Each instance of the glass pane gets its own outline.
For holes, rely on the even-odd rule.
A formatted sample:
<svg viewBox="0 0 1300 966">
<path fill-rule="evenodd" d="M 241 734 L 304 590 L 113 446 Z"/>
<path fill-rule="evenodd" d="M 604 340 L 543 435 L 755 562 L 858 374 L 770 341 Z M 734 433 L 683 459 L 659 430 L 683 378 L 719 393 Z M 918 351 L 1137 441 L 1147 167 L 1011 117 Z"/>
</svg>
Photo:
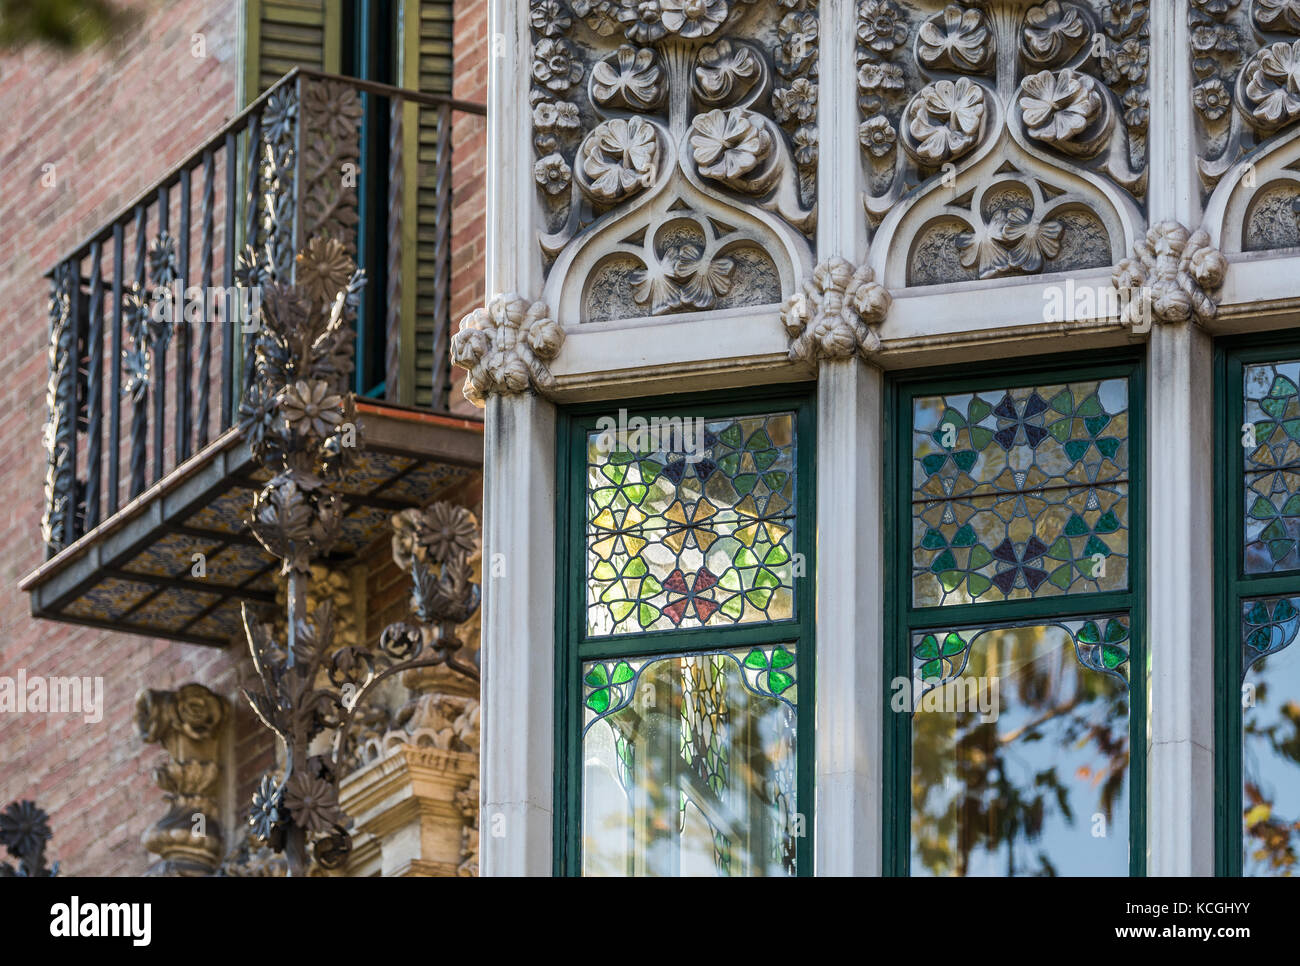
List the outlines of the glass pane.
<svg viewBox="0 0 1300 966">
<path fill-rule="evenodd" d="M 1129 746 L 1128 669 L 1129 628 L 1125 617 L 1105 617 L 1037 625 L 920 632 L 913 635 L 914 679 L 908 692 L 901 681 L 894 688 L 893 711 L 907 713 L 906 695 L 916 695 L 912 705 L 912 875 L 987 876 L 1128 875 L 1128 786 Z"/>
<path fill-rule="evenodd" d="M 1128 380 L 1119 378 L 916 398 L 913 409 L 913 604 L 928 606 L 1125 589 L 1128 585 Z"/>
<path fill-rule="evenodd" d="M 1300 533 L 1300 441 L 1300 361 L 1246 366 L 1244 376 L 1244 418 L 1247 424 L 1241 431 L 1245 455 L 1244 504 L 1245 537 L 1245 571 L 1250 574 L 1300 569 L 1300 554 L 1297 550 Z"/>
<path fill-rule="evenodd" d="M 586 517 L 588 634 L 601 635 L 789 619 L 794 617 L 793 583 L 795 543 L 796 453 L 794 412 L 719 419 L 629 419 L 624 411 L 588 436 Z"/>
<path fill-rule="evenodd" d="M 1253 876 L 1291 876 L 1300 873 L 1300 668 L 1300 648 L 1290 647 L 1300 630 L 1300 597 L 1243 601 L 1243 669 L 1242 714 L 1243 874 Z"/>
<path fill-rule="evenodd" d="M 796 839 L 804 833 L 796 805 L 796 684 L 793 646 L 777 646 L 643 659 L 590 662 L 583 666 L 582 807 L 582 867 L 585 875 L 719 876 L 794 875 Z"/>
</svg>

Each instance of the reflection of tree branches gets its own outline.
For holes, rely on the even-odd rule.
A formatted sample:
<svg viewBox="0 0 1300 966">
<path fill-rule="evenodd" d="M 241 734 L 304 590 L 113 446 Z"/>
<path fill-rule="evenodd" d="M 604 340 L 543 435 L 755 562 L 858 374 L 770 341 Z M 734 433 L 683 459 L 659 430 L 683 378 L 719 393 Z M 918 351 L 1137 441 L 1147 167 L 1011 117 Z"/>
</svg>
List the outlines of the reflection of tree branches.
<svg viewBox="0 0 1300 966">
<path fill-rule="evenodd" d="M 1300 839 L 1300 821 L 1291 821 L 1277 815 L 1275 797 L 1268 795 L 1259 783 L 1247 779 L 1244 784 L 1246 803 L 1242 814 L 1245 839 L 1254 846 L 1248 857 L 1258 864 L 1257 871 L 1289 877 L 1294 874 L 1300 861 L 1296 844 Z M 1300 764 L 1300 705 L 1291 700 L 1278 709 L 1283 720 L 1264 725 L 1248 716 L 1243 727 L 1245 739 L 1244 748 L 1249 747 L 1252 738 L 1267 745 L 1278 758 L 1285 762 Z M 1261 682 L 1256 691 L 1257 707 L 1263 706 L 1266 695 L 1265 684 Z"/>
<path fill-rule="evenodd" d="M 1029 743 L 1050 740 L 1064 749 L 1094 747 L 1102 762 L 1096 769 L 1084 766 L 1073 776 L 1098 786 L 1099 808 L 1110 821 L 1124 787 L 1130 757 L 1127 728 L 1127 694 L 1116 693 L 1113 681 L 1079 667 L 1071 647 L 1043 651 L 1048 627 L 1024 627 L 991 638 L 972 655 L 965 674 L 980 677 L 1002 676 L 1003 684 L 1014 687 L 1017 709 L 1033 715 L 1028 722 L 1000 735 L 997 723 L 981 721 L 977 712 L 919 713 L 913 718 L 913 842 L 916 859 L 934 874 L 967 874 L 978 849 L 993 854 L 1006 848 L 1007 874 L 1056 875 L 1058 870 L 1049 849 L 1042 849 L 1027 863 L 1018 845 L 1038 841 L 1053 813 L 1072 826 L 1075 820 L 1070 787 L 1053 766 L 1033 773 L 1031 783 L 1016 780 L 1017 753 Z"/>
</svg>

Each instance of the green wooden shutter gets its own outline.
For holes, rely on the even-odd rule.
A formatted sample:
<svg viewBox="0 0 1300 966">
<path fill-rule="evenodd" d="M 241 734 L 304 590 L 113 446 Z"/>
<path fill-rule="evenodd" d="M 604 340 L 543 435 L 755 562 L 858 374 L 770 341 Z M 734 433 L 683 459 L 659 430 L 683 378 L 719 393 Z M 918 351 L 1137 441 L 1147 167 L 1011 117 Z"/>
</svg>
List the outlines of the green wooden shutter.
<svg viewBox="0 0 1300 966">
<path fill-rule="evenodd" d="M 398 399 L 426 407 L 443 408 L 443 399 L 434 399 L 435 382 L 445 387 L 449 371 L 447 336 L 444 325 L 450 298 L 449 258 L 441 257 L 450 240 L 449 230 L 439 236 L 439 204 L 445 208 L 444 219 L 450 218 L 449 162 L 442 174 L 448 186 L 439 198 L 439 137 L 450 139 L 451 131 L 440 132 L 438 108 L 406 104 L 402 122 L 402 182 L 416 189 L 403 191 L 401 275 L 401 343 Z M 451 0 L 408 0 L 402 4 L 401 85 L 425 93 L 452 94 L 453 21 Z"/>
<path fill-rule="evenodd" d="M 341 4 L 336 0 L 246 0 L 244 11 L 243 104 L 250 102 L 296 65 L 334 73 L 339 72 L 341 60 Z"/>
</svg>

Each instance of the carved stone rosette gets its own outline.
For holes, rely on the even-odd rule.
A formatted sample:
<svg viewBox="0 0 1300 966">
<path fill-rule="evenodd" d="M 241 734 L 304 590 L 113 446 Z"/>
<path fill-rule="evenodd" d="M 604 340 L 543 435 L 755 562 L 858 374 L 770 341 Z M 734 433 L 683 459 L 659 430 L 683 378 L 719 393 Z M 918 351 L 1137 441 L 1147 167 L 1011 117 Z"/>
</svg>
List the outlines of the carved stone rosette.
<svg viewBox="0 0 1300 966">
<path fill-rule="evenodd" d="M 216 871 L 222 857 L 222 825 L 217 800 L 220 772 L 220 731 L 228 716 L 228 702 L 205 687 L 192 682 L 175 691 L 146 690 L 139 693 L 136 703 L 136 727 L 142 741 L 160 744 L 168 754 L 155 766 L 154 776 L 168 803 L 168 812 L 143 834 L 144 847 L 158 856 L 147 874 L 158 876 L 206 876 Z"/>
<path fill-rule="evenodd" d="M 1133 255 L 1116 266 L 1113 278 L 1114 287 L 1127 294 L 1122 322 L 1136 326 L 1144 318 L 1154 318 L 1162 323 L 1207 322 L 1217 315 L 1218 295 L 1227 271 L 1227 262 L 1223 255 L 1211 245 L 1208 233 L 1202 229 L 1192 232 L 1176 222 L 1168 221 L 1153 226 L 1135 248 Z"/>
<path fill-rule="evenodd" d="M 1146 186 L 1149 50 L 1146 0 L 971 0 L 961 3 L 931 0 L 908 7 L 893 0 L 859 0 L 857 38 L 860 140 L 867 191 L 863 203 L 873 242 L 911 252 L 906 283 L 925 284 L 1089 268 L 1112 264 L 1139 223 Z"/>
<path fill-rule="evenodd" d="M 892 300 L 887 290 L 875 281 L 873 270 L 864 264 L 856 268 L 844 258 L 835 257 L 818 265 L 813 274 L 781 307 L 781 319 L 790 338 L 789 356 L 793 360 L 815 363 L 821 359 L 834 360 L 874 354 L 881 346 L 875 329 L 884 319 Z"/>
<path fill-rule="evenodd" d="M 485 307 L 477 309 L 462 319 L 458 330 L 452 337 L 450 350 L 452 364 L 468 371 L 463 390 L 466 398 L 480 406 L 485 405 L 488 396 L 495 393 L 511 395 L 529 391 L 544 392 L 555 384 L 546 363 L 555 359 L 564 341 L 564 329 L 550 317 L 545 303 L 539 301 L 529 302 L 517 294 L 507 293 L 494 296 Z"/>
</svg>

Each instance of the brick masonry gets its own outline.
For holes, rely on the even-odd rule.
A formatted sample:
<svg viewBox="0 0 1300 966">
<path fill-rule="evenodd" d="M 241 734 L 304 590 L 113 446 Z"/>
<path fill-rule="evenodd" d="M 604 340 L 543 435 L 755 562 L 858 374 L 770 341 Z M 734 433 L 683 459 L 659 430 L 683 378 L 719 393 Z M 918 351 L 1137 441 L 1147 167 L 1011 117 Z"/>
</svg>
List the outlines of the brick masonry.
<svg viewBox="0 0 1300 966">
<path fill-rule="evenodd" d="M 228 0 L 171 0 L 168 4 L 135 3 L 141 14 L 136 30 L 104 47 L 69 57 L 34 48 L 0 57 L 0 167 L 5 183 L 0 202 L 0 501 L 0 675 L 101 676 L 104 680 L 103 720 L 89 725 L 80 715 L 0 714 L 0 804 L 31 797 L 50 813 L 54 836 L 50 853 L 69 875 L 141 875 L 151 859 L 140 843 L 141 834 L 166 810 L 151 773 L 161 750 L 135 737 L 134 698 L 141 688 L 171 689 L 193 679 L 229 698 L 235 715 L 226 757 L 237 778 L 234 796 L 241 813 L 257 775 L 272 762 L 272 744 L 237 694 L 250 672 L 240 646 L 220 650 L 33 619 L 17 581 L 44 559 L 40 530 L 44 457 L 41 442 L 47 369 L 46 271 L 64 253 L 174 166 L 237 112 L 237 4 Z M 454 297 L 457 318 L 482 300 L 484 121 L 463 115 L 457 125 Z M 455 96 L 483 102 L 486 92 L 486 3 L 466 2 L 457 7 L 455 56 L 467 66 Z M 206 57 L 191 55 L 195 33 L 204 34 Z M 465 412 L 476 412 L 455 389 L 455 397 Z"/>
</svg>

